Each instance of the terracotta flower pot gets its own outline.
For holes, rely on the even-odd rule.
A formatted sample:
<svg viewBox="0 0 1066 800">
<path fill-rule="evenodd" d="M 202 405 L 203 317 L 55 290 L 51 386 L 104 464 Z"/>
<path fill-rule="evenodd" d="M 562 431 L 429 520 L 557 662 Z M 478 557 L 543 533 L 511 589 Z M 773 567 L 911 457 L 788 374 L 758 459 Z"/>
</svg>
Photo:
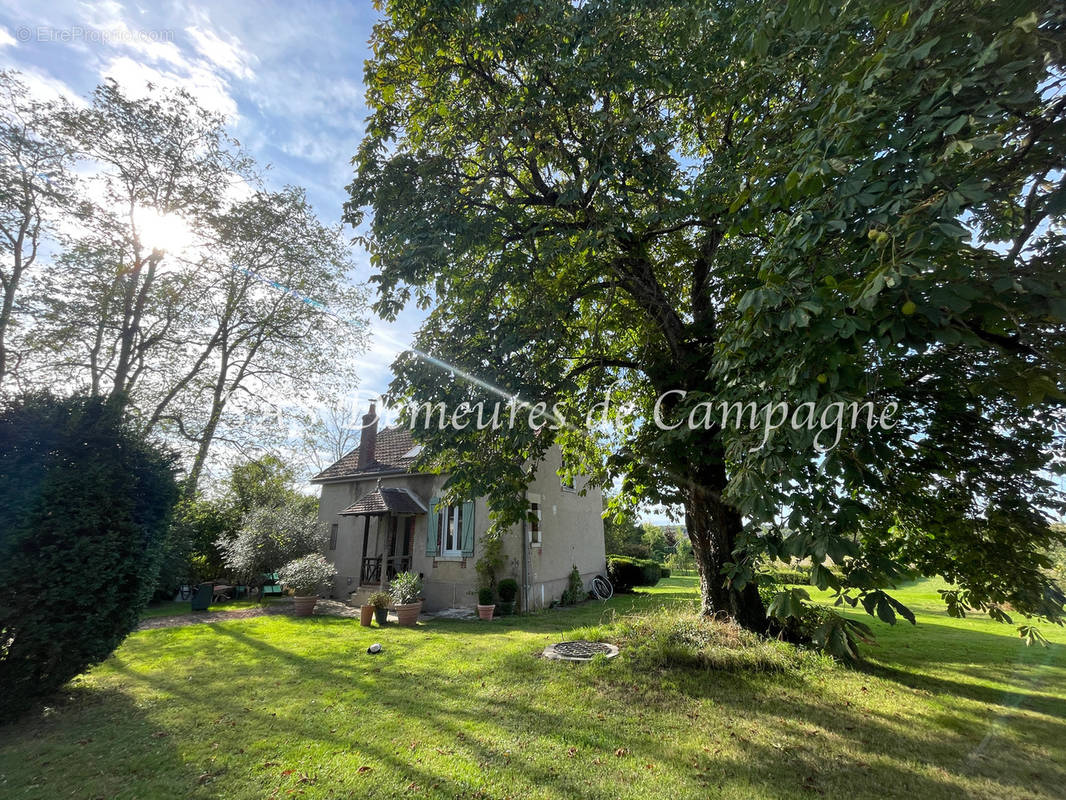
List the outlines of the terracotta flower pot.
<svg viewBox="0 0 1066 800">
<path fill-rule="evenodd" d="M 383 626 L 387 624 L 388 620 L 388 613 L 389 609 L 385 606 L 380 608 L 375 608 L 374 613 L 375 618 L 379 626 Z"/>
<path fill-rule="evenodd" d="M 318 596 L 296 596 L 294 599 L 294 612 L 295 616 L 311 616 L 318 599 Z"/>
<path fill-rule="evenodd" d="M 493 617 L 493 613 L 495 609 L 495 604 L 482 605 L 480 603 L 476 605 L 479 618 L 483 620 L 491 620 Z"/>
<path fill-rule="evenodd" d="M 373 619 L 375 608 L 371 605 L 362 605 L 360 608 L 360 624 L 364 627 L 370 627 Z"/>
<path fill-rule="evenodd" d="M 421 611 L 422 605 L 422 601 L 418 601 L 414 603 L 395 605 L 398 622 L 401 626 L 414 626 Z"/>
</svg>

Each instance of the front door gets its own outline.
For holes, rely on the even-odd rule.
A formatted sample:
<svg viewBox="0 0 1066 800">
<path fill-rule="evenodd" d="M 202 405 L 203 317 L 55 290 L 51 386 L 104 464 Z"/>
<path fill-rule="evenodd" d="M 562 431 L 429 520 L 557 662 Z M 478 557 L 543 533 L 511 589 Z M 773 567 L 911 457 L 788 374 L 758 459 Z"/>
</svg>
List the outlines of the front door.
<svg viewBox="0 0 1066 800">
<path fill-rule="evenodd" d="M 388 542 L 388 577 L 390 581 L 396 574 L 409 570 L 411 566 L 411 554 L 413 543 L 415 516 L 396 517 L 392 516 L 389 521 Z"/>
</svg>

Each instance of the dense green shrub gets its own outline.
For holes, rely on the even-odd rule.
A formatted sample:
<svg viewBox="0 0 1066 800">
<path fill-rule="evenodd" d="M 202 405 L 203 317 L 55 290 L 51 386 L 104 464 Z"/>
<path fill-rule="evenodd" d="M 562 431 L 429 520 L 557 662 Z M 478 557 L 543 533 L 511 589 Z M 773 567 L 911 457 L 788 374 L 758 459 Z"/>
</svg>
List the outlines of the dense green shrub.
<svg viewBox="0 0 1066 800">
<path fill-rule="evenodd" d="M 0 411 L 0 686 L 0 718 L 11 718 L 37 698 L 47 695 L 92 664 L 105 659 L 134 627 L 154 588 L 169 520 L 178 495 L 172 456 L 145 442 L 122 420 L 121 411 L 99 399 L 35 395 L 9 404 Z"/>
<path fill-rule="evenodd" d="M 671 569 L 666 566 L 660 566 L 661 579 L 669 578 L 671 575 Z"/>
<path fill-rule="evenodd" d="M 518 592 L 518 583 L 512 578 L 506 578 L 498 582 L 497 589 L 497 593 L 501 601 L 505 603 L 514 602 Z"/>
<path fill-rule="evenodd" d="M 638 559 L 615 555 L 608 555 L 608 575 L 617 592 L 628 592 L 637 586 L 655 586 L 662 576 L 662 568 L 657 562 L 647 559 Z"/>
</svg>

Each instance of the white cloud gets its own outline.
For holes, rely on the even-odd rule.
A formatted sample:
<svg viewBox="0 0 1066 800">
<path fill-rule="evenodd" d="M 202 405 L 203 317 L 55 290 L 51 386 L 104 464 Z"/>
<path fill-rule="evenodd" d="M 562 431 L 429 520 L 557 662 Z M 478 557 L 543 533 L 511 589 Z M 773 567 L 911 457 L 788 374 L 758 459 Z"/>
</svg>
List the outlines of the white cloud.
<svg viewBox="0 0 1066 800">
<path fill-rule="evenodd" d="M 257 60 L 244 49 L 237 37 L 228 37 L 228 42 L 211 30 L 193 26 L 185 29 L 192 39 L 193 46 L 199 54 L 213 64 L 240 79 L 251 80 L 255 77 L 250 63 Z"/>
<path fill-rule="evenodd" d="M 3 28 L 0 28 L 0 48 L 11 46 L 15 46 L 17 44 L 15 38 Z"/>
<path fill-rule="evenodd" d="M 32 96 L 42 100 L 49 100 L 64 99 L 79 107 L 83 107 L 88 104 L 83 97 L 65 82 L 32 68 L 24 67 L 19 67 L 20 79 L 26 86 Z"/>
<path fill-rule="evenodd" d="M 232 122 L 238 115 L 237 104 L 229 92 L 227 82 L 220 76 L 209 69 L 193 64 L 188 65 L 184 74 L 159 69 L 126 56 L 111 59 L 100 71 L 101 78 L 112 78 L 128 93 L 136 97 L 148 96 L 148 83 L 160 87 L 185 89 L 207 109 L 223 114 Z"/>
</svg>

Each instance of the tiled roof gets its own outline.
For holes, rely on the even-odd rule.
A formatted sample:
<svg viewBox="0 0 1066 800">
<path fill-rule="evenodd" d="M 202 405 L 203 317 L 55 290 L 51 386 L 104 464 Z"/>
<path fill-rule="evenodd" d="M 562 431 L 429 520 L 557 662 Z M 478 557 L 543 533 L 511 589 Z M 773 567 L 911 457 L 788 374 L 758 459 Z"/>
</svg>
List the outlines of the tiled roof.
<svg viewBox="0 0 1066 800">
<path fill-rule="evenodd" d="M 387 513 L 414 514 L 422 514 L 427 512 L 426 506 L 411 492 L 405 488 L 383 488 L 379 485 L 375 490 L 366 495 L 351 506 L 338 513 L 342 515 L 379 515 Z"/>
<path fill-rule="evenodd" d="M 358 446 L 335 463 L 312 478 L 312 482 L 323 482 L 341 479 L 362 477 L 391 472 L 407 472 L 415 457 L 405 457 L 415 446 L 410 429 L 397 426 L 383 429 L 377 433 L 375 448 L 375 459 L 363 469 L 358 468 L 359 453 Z"/>
</svg>

